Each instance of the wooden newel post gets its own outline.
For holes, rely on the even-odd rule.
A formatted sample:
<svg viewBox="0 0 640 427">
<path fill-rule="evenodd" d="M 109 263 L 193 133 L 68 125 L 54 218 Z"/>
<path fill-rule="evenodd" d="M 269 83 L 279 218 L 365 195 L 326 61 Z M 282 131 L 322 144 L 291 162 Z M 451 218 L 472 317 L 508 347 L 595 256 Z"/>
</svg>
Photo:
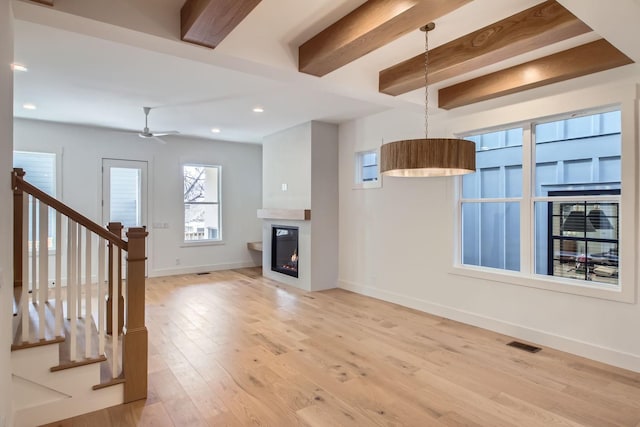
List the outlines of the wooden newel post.
<svg viewBox="0 0 640 427">
<path fill-rule="evenodd" d="M 22 180 L 26 174 L 22 168 L 14 168 L 12 174 L 13 202 L 13 252 L 14 288 L 20 288 L 23 283 L 22 270 L 23 262 L 27 261 L 22 259 L 23 255 L 23 224 L 23 200 L 24 194 L 18 185 L 18 180 Z"/>
<path fill-rule="evenodd" d="M 107 304 L 106 316 L 107 334 L 112 334 L 112 308 L 113 288 L 116 283 L 118 292 L 118 327 L 117 336 L 122 333 L 124 322 L 124 297 L 122 291 L 122 259 L 118 250 L 113 243 L 109 243 L 108 248 L 108 292 L 106 304 Z M 121 238 L 122 236 L 123 225 L 119 222 L 111 222 L 106 226 L 110 232 Z M 114 261 L 117 266 L 114 274 Z"/>
<path fill-rule="evenodd" d="M 126 324 L 124 330 L 123 349 L 124 397 L 124 403 L 147 398 L 148 335 L 145 323 L 145 267 L 146 255 L 145 240 L 148 234 L 145 227 L 140 228 L 130 228 L 126 234 L 128 238 L 127 271 L 127 295 Z"/>
</svg>

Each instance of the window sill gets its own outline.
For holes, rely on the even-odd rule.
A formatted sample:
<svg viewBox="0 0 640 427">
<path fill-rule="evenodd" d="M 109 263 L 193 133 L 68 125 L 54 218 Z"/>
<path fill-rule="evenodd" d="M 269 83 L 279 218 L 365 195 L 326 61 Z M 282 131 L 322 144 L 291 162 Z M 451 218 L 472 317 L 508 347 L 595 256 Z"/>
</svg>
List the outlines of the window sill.
<svg viewBox="0 0 640 427">
<path fill-rule="evenodd" d="M 359 183 L 354 184 L 352 188 L 352 189 L 356 190 L 365 189 L 377 189 L 382 187 L 382 184 L 380 179 L 376 180 L 378 181 L 370 181 Z"/>
<path fill-rule="evenodd" d="M 192 241 L 184 242 L 179 246 L 182 248 L 194 247 L 211 246 L 216 246 L 225 245 L 225 242 L 222 240 L 201 240 L 199 241 Z"/>
<path fill-rule="evenodd" d="M 574 280 L 557 278 L 549 279 L 554 276 L 531 275 L 503 270 L 462 265 L 455 265 L 450 269 L 449 274 L 518 286 L 522 286 L 582 296 L 627 303 L 635 303 L 635 289 L 633 284 L 628 285 L 626 289 L 622 284 L 617 286 L 601 283 L 597 285 L 591 285 Z"/>
</svg>

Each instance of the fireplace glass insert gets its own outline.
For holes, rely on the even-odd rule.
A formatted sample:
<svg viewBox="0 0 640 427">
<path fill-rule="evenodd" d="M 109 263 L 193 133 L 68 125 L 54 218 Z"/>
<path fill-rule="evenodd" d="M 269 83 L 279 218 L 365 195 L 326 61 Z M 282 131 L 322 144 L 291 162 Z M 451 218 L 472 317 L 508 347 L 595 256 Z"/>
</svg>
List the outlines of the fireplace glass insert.
<svg viewBox="0 0 640 427">
<path fill-rule="evenodd" d="M 272 226 L 271 270 L 294 277 L 298 278 L 298 227 Z"/>
</svg>

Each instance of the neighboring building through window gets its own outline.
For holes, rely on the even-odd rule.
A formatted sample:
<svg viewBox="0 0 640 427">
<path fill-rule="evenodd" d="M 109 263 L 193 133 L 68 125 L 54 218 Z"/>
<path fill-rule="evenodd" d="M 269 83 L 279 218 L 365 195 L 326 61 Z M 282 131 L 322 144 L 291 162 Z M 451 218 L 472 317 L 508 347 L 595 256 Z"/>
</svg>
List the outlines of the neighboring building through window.
<svg viewBox="0 0 640 427">
<path fill-rule="evenodd" d="M 16 168 L 21 168 L 26 172 L 25 179 L 26 181 L 53 197 L 57 197 L 56 190 L 57 185 L 56 174 L 56 154 L 50 153 L 19 151 L 14 151 L 13 156 L 13 166 Z M 55 212 L 49 208 L 48 219 L 48 249 L 52 251 L 55 246 L 54 236 L 55 228 Z M 30 197 L 29 210 L 29 223 L 31 223 L 32 217 L 32 200 Z M 29 242 L 28 246 L 31 251 L 32 232 L 31 227 L 29 227 Z M 39 228 L 39 218 L 36 218 L 36 224 Z"/>
<path fill-rule="evenodd" d="M 212 241 L 221 240 L 220 203 L 220 166 L 188 165 L 183 165 L 184 189 L 184 242 L 203 241 Z"/>
<path fill-rule="evenodd" d="M 51 196 L 56 198 L 56 155 L 53 153 L 31 152 L 23 151 L 14 151 L 13 164 L 14 168 L 22 168 L 26 173 L 25 180 Z"/>
<path fill-rule="evenodd" d="M 619 226 L 619 211 L 621 180 L 621 111 L 611 111 L 465 137 L 477 143 L 477 173 L 463 177 L 460 202 L 461 218 L 461 264 L 588 281 L 594 284 L 618 286 Z"/>
<path fill-rule="evenodd" d="M 361 188 L 378 187 L 379 178 L 378 157 L 376 149 L 369 151 L 356 152 L 355 163 L 355 183 L 356 187 Z"/>
</svg>

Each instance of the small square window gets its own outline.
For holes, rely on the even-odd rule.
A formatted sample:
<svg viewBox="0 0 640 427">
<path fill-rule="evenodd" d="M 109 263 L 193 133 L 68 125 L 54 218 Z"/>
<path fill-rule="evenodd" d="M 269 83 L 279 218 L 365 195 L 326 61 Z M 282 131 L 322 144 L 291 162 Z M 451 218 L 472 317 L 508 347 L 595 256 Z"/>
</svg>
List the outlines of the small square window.
<svg viewBox="0 0 640 427">
<path fill-rule="evenodd" d="M 357 152 L 355 158 L 355 179 L 354 188 L 380 188 L 380 182 L 378 162 L 378 154 L 376 150 Z"/>
</svg>

